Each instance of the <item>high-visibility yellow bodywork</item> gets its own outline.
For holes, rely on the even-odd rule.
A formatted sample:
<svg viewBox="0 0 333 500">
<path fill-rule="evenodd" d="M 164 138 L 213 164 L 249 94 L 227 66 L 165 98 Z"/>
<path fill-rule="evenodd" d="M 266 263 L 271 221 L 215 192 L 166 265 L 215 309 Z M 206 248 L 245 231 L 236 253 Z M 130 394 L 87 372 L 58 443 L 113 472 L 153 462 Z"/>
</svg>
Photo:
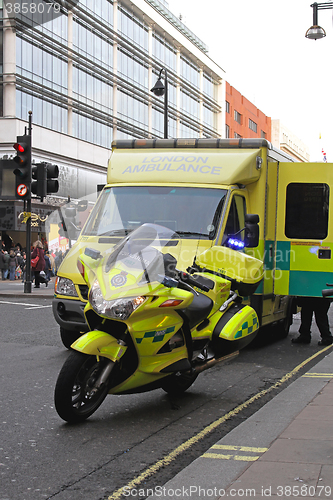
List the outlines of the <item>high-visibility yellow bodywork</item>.
<svg viewBox="0 0 333 500">
<path fill-rule="evenodd" d="M 256 311 L 260 324 L 268 324 L 283 319 L 287 315 L 290 296 L 321 296 L 321 291 L 331 279 L 333 270 L 331 251 L 333 243 L 332 218 L 328 218 L 328 228 L 324 238 L 299 238 L 286 236 L 286 194 L 289 185 L 321 183 L 330 187 L 333 180 L 333 169 L 331 164 L 298 163 L 284 153 L 273 148 L 270 143 L 262 139 L 242 139 L 238 140 L 218 139 L 163 139 L 155 140 L 115 141 L 112 146 L 112 152 L 109 163 L 106 189 L 111 186 L 123 187 L 136 186 L 183 186 L 195 188 L 225 189 L 227 193 L 216 234 L 213 240 L 201 239 L 182 239 L 182 250 L 177 267 L 184 270 L 193 263 L 194 256 L 200 261 L 200 256 L 211 249 L 222 245 L 227 231 L 228 216 L 233 203 L 238 211 L 240 225 L 244 224 L 244 216 L 239 208 L 241 199 L 247 214 L 259 214 L 259 247 L 243 250 L 248 254 L 264 262 L 264 276 L 262 282 L 248 301 Z M 59 275 L 69 277 L 74 283 L 78 292 L 77 300 L 81 299 L 79 285 L 85 283 L 76 269 L 76 261 L 79 250 L 82 246 L 105 249 L 104 243 L 98 243 L 98 237 L 86 236 L 84 228 L 79 239 L 67 256 L 59 271 Z M 312 200 L 313 205 L 319 201 Z M 191 206 L 184 209 L 191 210 Z"/>
</svg>

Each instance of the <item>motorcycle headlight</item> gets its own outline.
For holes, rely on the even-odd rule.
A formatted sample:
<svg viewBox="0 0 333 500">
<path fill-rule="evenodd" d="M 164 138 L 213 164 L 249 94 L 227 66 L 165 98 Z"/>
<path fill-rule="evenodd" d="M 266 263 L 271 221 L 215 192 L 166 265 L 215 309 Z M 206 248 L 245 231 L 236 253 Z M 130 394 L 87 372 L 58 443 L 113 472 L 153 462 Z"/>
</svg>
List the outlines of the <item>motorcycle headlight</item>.
<svg viewBox="0 0 333 500">
<path fill-rule="evenodd" d="M 57 277 L 55 287 L 55 293 L 62 295 L 66 295 L 78 297 L 73 281 L 67 278 L 61 277 Z"/>
<path fill-rule="evenodd" d="M 91 288 L 89 295 L 89 301 L 94 310 L 97 314 L 105 316 L 112 319 L 125 320 L 132 314 L 134 310 L 138 307 L 145 301 L 145 297 L 142 296 L 121 298 L 108 301 L 104 299 L 99 285 L 98 281 L 95 281 Z"/>
</svg>

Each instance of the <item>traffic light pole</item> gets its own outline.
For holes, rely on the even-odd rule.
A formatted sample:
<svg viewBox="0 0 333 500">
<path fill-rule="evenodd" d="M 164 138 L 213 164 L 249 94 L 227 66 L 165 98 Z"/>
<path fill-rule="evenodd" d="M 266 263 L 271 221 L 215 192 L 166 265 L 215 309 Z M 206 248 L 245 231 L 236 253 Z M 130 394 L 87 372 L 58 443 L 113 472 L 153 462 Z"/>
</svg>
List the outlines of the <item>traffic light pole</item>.
<svg viewBox="0 0 333 500">
<path fill-rule="evenodd" d="M 28 218 L 26 222 L 26 275 L 24 285 L 24 293 L 32 293 L 31 265 L 31 207 L 32 209 L 31 200 L 31 194 L 24 202 L 24 206 L 28 215 Z M 33 112 L 29 111 L 29 122 L 28 135 L 32 136 L 32 113 Z"/>
</svg>

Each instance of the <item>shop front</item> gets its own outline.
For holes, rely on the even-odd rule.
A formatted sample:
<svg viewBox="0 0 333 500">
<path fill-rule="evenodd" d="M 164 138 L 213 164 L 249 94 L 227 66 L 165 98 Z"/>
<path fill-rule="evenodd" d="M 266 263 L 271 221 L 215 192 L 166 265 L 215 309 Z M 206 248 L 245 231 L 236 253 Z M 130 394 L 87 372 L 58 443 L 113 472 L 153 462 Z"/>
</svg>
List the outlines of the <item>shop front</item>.
<svg viewBox="0 0 333 500">
<path fill-rule="evenodd" d="M 0 236 L 1 244 L 8 251 L 13 247 L 19 245 L 22 249 L 26 249 L 26 225 L 28 216 L 24 208 L 24 203 L 20 201 L 0 201 Z M 43 242 L 44 248 L 55 251 L 60 249 L 64 251 L 68 246 L 68 239 L 59 237 L 58 230 L 58 225 L 56 222 L 56 217 L 52 217 L 52 214 L 57 213 L 58 207 L 47 205 L 32 203 L 31 218 L 31 244 L 38 239 Z M 50 219 L 54 219 L 56 223 L 50 223 Z"/>
</svg>

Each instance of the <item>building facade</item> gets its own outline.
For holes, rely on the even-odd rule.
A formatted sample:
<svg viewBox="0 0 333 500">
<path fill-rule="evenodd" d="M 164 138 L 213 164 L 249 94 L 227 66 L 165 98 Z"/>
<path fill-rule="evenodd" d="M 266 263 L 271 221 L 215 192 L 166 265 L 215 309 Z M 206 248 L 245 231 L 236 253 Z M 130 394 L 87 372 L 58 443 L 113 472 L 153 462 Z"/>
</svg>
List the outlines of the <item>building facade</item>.
<svg viewBox="0 0 333 500">
<path fill-rule="evenodd" d="M 279 119 L 272 119 L 272 142 L 275 147 L 284 151 L 293 157 L 298 161 L 303 162 L 310 162 L 310 157 L 309 148 L 292 132 L 288 128 L 283 125 Z"/>
<path fill-rule="evenodd" d="M 33 111 L 33 125 L 106 149 L 109 153 L 112 140 L 126 138 L 163 137 L 164 102 L 150 92 L 162 67 L 168 71 L 168 137 L 204 137 L 221 136 L 224 128 L 224 93 L 223 70 L 209 59 L 205 45 L 178 20 L 167 8 L 167 3 L 156 0 L 83 0 L 70 8 L 59 4 L 59 14 L 55 13 L 51 16 L 43 15 L 38 23 L 33 15 L 21 11 L 13 12 L 3 6 L 3 78 L 1 119 L 27 120 L 28 112 Z M 33 136 L 33 148 L 49 151 L 45 144 L 37 144 Z M 105 162 L 98 166 L 107 166 Z"/>
<path fill-rule="evenodd" d="M 168 91 L 168 137 L 220 137 L 224 135 L 225 121 L 225 92 L 224 71 L 208 57 L 207 48 L 180 20 L 169 11 L 166 0 L 87 0 L 45 4 L 40 0 L 29 0 L 22 5 L 11 0 L 0 0 L 1 31 L 0 58 L 2 66 L 0 93 L 0 157 L 10 158 L 14 151 L 12 147 L 18 135 L 23 135 L 28 119 L 28 113 L 32 110 L 32 157 L 34 162 L 45 161 L 59 165 L 59 192 L 55 196 L 47 197 L 46 204 L 63 203 L 68 197 L 81 198 L 96 190 L 96 185 L 105 183 L 107 162 L 111 152 L 111 143 L 115 139 L 164 137 L 164 98 L 155 96 L 151 91 L 162 69 L 162 82 L 167 73 Z"/>
<path fill-rule="evenodd" d="M 271 118 L 267 116 L 256 107 L 238 91 L 227 82 L 226 83 L 226 112 L 225 135 L 226 138 L 264 138 L 271 142 Z"/>
</svg>

